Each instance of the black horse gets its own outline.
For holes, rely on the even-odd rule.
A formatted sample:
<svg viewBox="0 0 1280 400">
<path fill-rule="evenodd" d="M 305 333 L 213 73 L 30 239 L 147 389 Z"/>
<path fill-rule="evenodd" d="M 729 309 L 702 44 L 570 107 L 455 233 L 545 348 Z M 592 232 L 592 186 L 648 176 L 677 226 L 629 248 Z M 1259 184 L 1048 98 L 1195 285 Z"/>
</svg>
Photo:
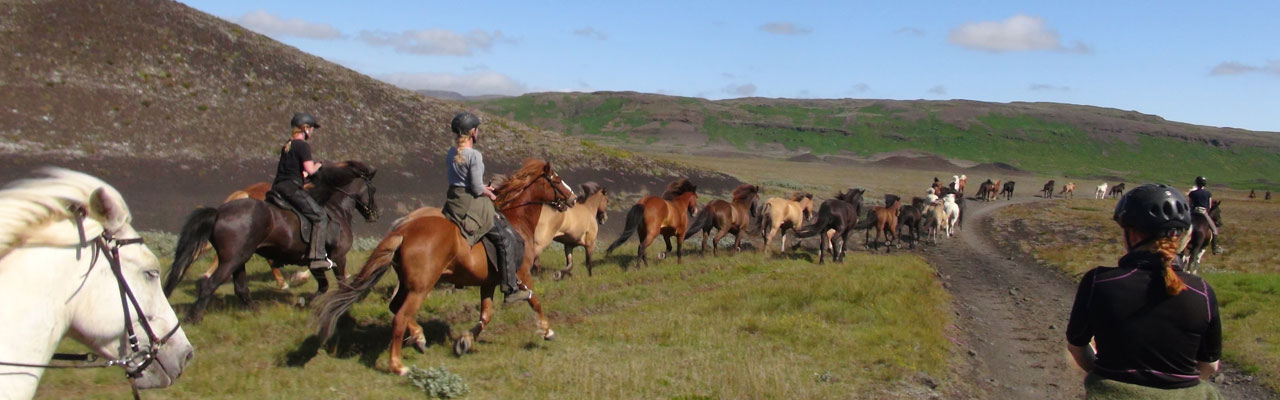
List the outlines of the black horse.
<svg viewBox="0 0 1280 400">
<path fill-rule="evenodd" d="M 1125 183 L 1120 183 L 1113 186 L 1109 191 L 1107 195 L 1108 198 L 1118 198 L 1124 195 L 1125 187 Z"/>
<path fill-rule="evenodd" d="M 166 296 L 173 291 L 194 259 L 204 241 L 208 240 L 218 254 L 218 265 L 214 274 L 197 282 L 197 299 L 188 312 L 187 321 L 199 322 L 216 289 L 230 278 L 234 278 L 235 294 L 247 305 L 251 305 L 244 264 L 256 253 L 278 265 L 309 265 L 306 259 L 308 247 L 301 234 L 299 220 L 295 213 L 255 199 L 247 198 L 225 203 L 217 208 L 201 207 L 188 216 L 180 235 L 173 263 L 164 286 Z M 312 184 L 308 192 L 328 213 L 331 229 L 336 225 L 340 231 L 327 235 L 326 250 L 334 264 L 334 276 L 340 280 L 345 278 L 346 253 L 350 250 L 353 238 L 351 223 L 353 211 L 357 211 L 369 222 L 375 222 L 378 216 L 372 180 L 377 170 L 360 161 L 346 161 L 322 168 L 311 179 Z M 326 292 L 329 286 L 323 269 L 312 269 L 319 286 L 317 294 Z"/>
<path fill-rule="evenodd" d="M 898 221 L 899 226 L 898 231 L 899 237 L 905 236 L 903 234 L 909 231 L 912 239 L 909 243 L 909 248 L 914 249 L 914 245 L 920 238 L 920 232 L 923 230 L 924 224 L 923 212 L 927 199 L 919 197 L 913 197 L 911 205 L 901 208 Z"/>
<path fill-rule="evenodd" d="M 849 234 L 854 230 L 863 211 L 862 199 L 865 189 L 849 189 L 845 192 L 836 194 L 835 198 L 824 201 L 820 207 L 814 223 L 796 232 L 797 238 L 804 238 L 822 234 L 819 246 L 819 264 L 824 263 L 824 250 L 830 250 L 834 262 L 841 262 L 844 258 Z M 834 244 L 835 237 L 839 237 L 841 241 L 840 251 L 836 251 Z M 834 235 L 826 235 L 829 230 L 835 230 Z"/>
<path fill-rule="evenodd" d="M 1046 182 L 1042 189 L 1042 197 L 1047 199 L 1053 197 L 1053 193 L 1055 186 L 1055 180 L 1050 180 Z"/>
<path fill-rule="evenodd" d="M 1002 188 L 997 197 L 1003 194 L 1006 198 L 1006 200 L 1011 200 L 1013 195 L 1016 181 L 1009 181 L 1004 183 Z"/>
</svg>

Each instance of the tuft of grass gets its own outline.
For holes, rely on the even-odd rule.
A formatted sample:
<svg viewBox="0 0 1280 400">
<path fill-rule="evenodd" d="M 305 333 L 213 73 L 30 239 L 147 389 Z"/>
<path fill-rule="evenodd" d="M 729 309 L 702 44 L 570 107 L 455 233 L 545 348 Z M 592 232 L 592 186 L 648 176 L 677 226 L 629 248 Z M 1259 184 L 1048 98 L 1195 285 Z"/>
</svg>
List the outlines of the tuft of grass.
<svg viewBox="0 0 1280 400">
<path fill-rule="evenodd" d="M 423 391 L 428 398 L 455 398 L 462 397 L 468 394 L 470 389 L 460 376 L 448 371 L 446 366 L 442 365 L 434 368 L 422 369 L 415 366 L 411 367 L 407 377 L 411 384 Z"/>
</svg>

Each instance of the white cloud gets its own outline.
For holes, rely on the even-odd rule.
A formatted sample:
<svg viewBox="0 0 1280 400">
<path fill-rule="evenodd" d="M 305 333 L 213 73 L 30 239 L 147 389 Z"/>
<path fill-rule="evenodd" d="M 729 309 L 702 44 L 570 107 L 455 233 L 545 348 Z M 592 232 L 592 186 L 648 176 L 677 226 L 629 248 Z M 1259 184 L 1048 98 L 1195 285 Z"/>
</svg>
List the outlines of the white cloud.
<svg viewBox="0 0 1280 400">
<path fill-rule="evenodd" d="M 573 34 L 577 36 L 581 36 L 598 40 L 607 40 L 609 36 L 605 32 L 598 30 L 590 26 L 583 28 L 573 31 Z"/>
<path fill-rule="evenodd" d="M 453 91 L 467 96 L 488 95 L 508 95 L 515 96 L 528 92 L 526 85 L 506 75 L 492 71 L 480 71 L 473 73 L 463 74 L 441 73 L 401 73 L 377 75 L 375 78 L 399 87 L 412 90 L 419 90 L 423 89 Z"/>
<path fill-rule="evenodd" d="M 741 85 L 731 84 L 722 88 L 722 92 L 732 95 L 743 97 L 748 97 L 752 96 L 756 93 L 757 87 L 751 83 Z"/>
<path fill-rule="evenodd" d="M 1010 51 L 1030 51 L 1043 50 L 1085 54 L 1093 52 L 1091 47 L 1078 41 L 1070 46 L 1063 45 L 1058 33 L 1047 25 L 1043 18 L 1024 15 L 1015 15 L 1002 21 L 988 21 L 966 24 L 951 30 L 948 39 L 950 43 L 971 49 L 998 53 Z"/>
<path fill-rule="evenodd" d="M 1212 69 L 1210 74 L 1214 76 L 1235 75 L 1254 73 L 1268 74 L 1273 75 L 1280 76 L 1280 60 L 1269 60 L 1266 65 L 1256 66 L 1235 62 L 1224 62 L 1219 64 Z"/>
<path fill-rule="evenodd" d="M 936 95 L 946 95 L 948 90 L 944 87 L 946 86 L 939 85 L 933 87 L 928 90 L 928 93 Z"/>
<path fill-rule="evenodd" d="M 339 30 L 329 24 L 309 22 L 297 18 L 283 19 L 264 10 L 257 10 L 245 14 L 235 20 L 235 22 L 253 31 L 266 35 L 276 37 L 296 37 L 313 39 L 330 40 L 346 38 Z"/>
<path fill-rule="evenodd" d="M 357 39 L 372 46 L 388 46 L 394 48 L 397 52 L 422 55 L 437 55 L 468 56 L 477 51 L 490 51 L 495 43 L 514 43 L 513 39 L 505 38 L 501 30 L 496 30 L 491 33 L 477 29 L 467 33 L 459 33 L 442 29 L 424 29 L 396 33 L 377 31 L 361 31 Z"/>
<path fill-rule="evenodd" d="M 759 26 L 759 30 L 773 34 L 786 35 L 805 35 L 812 32 L 811 28 L 796 26 L 795 24 L 788 22 L 773 22 Z"/>
<path fill-rule="evenodd" d="M 1029 86 L 1028 90 L 1033 91 L 1069 91 L 1072 89 L 1067 86 L 1052 85 L 1048 84 L 1036 83 Z"/>
</svg>

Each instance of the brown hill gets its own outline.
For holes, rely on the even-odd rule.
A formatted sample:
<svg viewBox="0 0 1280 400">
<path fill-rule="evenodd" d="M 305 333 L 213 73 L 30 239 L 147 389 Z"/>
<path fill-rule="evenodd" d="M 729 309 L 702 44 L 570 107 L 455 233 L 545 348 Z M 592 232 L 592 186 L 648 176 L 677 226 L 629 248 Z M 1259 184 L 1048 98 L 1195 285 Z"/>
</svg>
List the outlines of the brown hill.
<svg viewBox="0 0 1280 400">
<path fill-rule="evenodd" d="M 53 164 L 77 168 L 96 174 L 119 186 L 132 201 L 149 200 L 134 207 L 140 228 L 176 230 L 182 216 L 195 205 L 215 203 L 233 189 L 271 177 L 278 148 L 288 137 L 288 119 L 296 110 L 315 113 L 324 127 L 312 140 L 318 157 L 325 159 L 362 159 L 378 167 L 379 201 L 388 217 L 423 204 L 438 204 L 444 175 L 436 165 L 451 140 L 447 127 L 453 113 L 467 108 L 462 104 L 434 99 L 388 85 L 181 4 L 165 0 L 36 0 L 32 1 L 0 0 L 0 101 L 0 158 L 6 160 L 0 182 L 26 175 L 32 166 Z M 507 171 L 527 156 L 548 159 L 574 184 L 594 179 L 623 192 L 657 191 L 674 176 L 689 176 L 708 190 L 735 185 L 733 178 L 645 158 L 481 113 L 487 138 L 480 145 L 493 172 Z M 379 232 L 387 221 L 364 231 Z"/>
</svg>

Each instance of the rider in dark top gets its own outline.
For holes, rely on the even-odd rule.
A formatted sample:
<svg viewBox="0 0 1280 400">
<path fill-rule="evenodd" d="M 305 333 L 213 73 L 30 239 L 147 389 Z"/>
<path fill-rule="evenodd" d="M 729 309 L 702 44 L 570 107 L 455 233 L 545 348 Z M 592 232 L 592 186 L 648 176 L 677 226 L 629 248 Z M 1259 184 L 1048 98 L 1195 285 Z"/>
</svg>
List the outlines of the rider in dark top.
<svg viewBox="0 0 1280 400">
<path fill-rule="evenodd" d="M 1196 188 L 1187 194 L 1188 199 L 1189 198 L 1193 211 L 1204 215 L 1208 221 L 1208 225 L 1213 233 L 1213 237 L 1211 242 L 1214 255 L 1220 253 L 1225 250 L 1219 244 L 1219 239 L 1220 233 L 1218 227 L 1219 221 L 1215 221 L 1209 213 L 1212 203 L 1212 195 L 1210 191 L 1206 189 L 1207 179 L 1202 176 L 1198 176 L 1195 181 Z"/>
<path fill-rule="evenodd" d="M 276 174 L 271 190 L 277 193 L 297 209 L 312 225 L 310 240 L 310 250 L 306 258 L 311 269 L 330 268 L 334 265 L 327 257 L 325 246 L 325 234 L 327 227 L 327 214 L 323 209 L 303 188 L 306 178 L 316 173 L 321 167 L 321 163 L 314 161 L 308 141 L 315 129 L 321 127 L 312 115 L 305 113 L 296 113 L 291 120 L 292 132 L 291 139 L 281 149 Z"/>
<path fill-rule="evenodd" d="M 1080 368 L 1090 373 L 1085 389 L 1090 393 L 1127 389 L 1140 392 L 1149 388 L 1215 392 L 1211 385 L 1200 381 L 1216 372 L 1221 352 L 1221 320 L 1214 291 L 1206 282 L 1177 268 L 1175 255 L 1186 243 L 1191 222 L 1191 211 L 1188 201 L 1179 191 L 1164 185 L 1144 185 L 1130 191 L 1117 204 L 1113 219 L 1125 230 L 1123 240 L 1129 252 L 1118 261 L 1118 267 L 1098 267 L 1085 274 L 1078 287 L 1066 333 L 1068 348 Z M 1090 345 L 1091 340 L 1096 343 L 1096 349 Z"/>
</svg>

